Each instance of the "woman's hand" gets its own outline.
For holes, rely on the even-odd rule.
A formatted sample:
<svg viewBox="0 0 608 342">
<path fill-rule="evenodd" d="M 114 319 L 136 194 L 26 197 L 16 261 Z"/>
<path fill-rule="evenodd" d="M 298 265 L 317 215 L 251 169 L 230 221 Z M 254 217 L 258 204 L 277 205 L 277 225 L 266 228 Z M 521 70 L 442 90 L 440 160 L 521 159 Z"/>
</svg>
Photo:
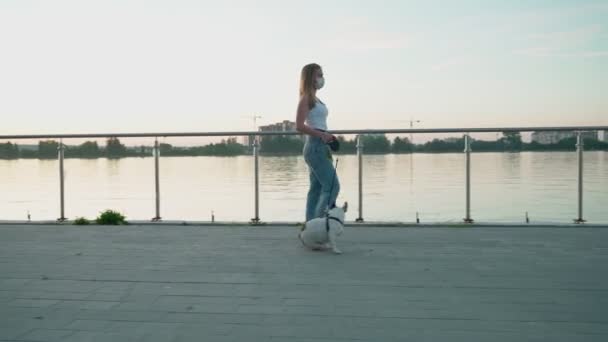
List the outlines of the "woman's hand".
<svg viewBox="0 0 608 342">
<path fill-rule="evenodd" d="M 322 132 L 321 136 L 319 137 L 324 141 L 322 142 L 327 143 L 331 141 L 336 139 L 336 137 L 335 136 L 331 134 L 326 132 Z"/>
</svg>

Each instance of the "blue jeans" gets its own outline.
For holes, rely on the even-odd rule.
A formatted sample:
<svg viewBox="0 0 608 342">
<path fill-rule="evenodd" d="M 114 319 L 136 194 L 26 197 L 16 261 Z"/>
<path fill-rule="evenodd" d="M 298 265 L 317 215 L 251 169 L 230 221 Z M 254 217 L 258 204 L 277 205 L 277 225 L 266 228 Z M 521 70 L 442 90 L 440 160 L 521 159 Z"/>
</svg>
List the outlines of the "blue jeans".
<svg viewBox="0 0 608 342">
<path fill-rule="evenodd" d="M 334 169 L 333 160 L 329 148 L 320 138 L 309 136 L 308 135 L 303 151 L 305 161 L 309 168 L 310 186 L 307 197 L 306 210 L 306 221 L 319 217 L 323 217 L 329 204 L 330 208 L 334 206 L 340 189 L 340 184 L 336 173 Z"/>
</svg>

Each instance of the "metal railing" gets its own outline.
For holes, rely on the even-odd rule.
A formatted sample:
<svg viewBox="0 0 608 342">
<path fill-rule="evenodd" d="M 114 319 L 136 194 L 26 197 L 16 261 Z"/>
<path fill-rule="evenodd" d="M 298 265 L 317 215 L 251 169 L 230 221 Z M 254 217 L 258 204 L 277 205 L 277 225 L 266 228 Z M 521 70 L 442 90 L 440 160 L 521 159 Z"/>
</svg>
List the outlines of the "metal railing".
<svg viewBox="0 0 608 342">
<path fill-rule="evenodd" d="M 369 134 L 396 134 L 445 133 L 464 133 L 465 170 L 465 212 L 464 223 L 474 223 L 471 213 L 471 142 L 470 133 L 520 132 L 549 131 L 574 131 L 577 135 L 578 187 L 578 217 L 574 219 L 574 223 L 582 223 L 586 222 L 583 217 L 583 140 L 582 131 L 608 131 L 608 126 L 563 126 L 561 127 L 504 127 L 480 128 L 392 129 L 351 130 L 332 130 L 331 134 L 350 135 L 357 135 L 356 144 L 358 163 L 358 217 L 355 222 L 364 222 L 363 213 L 363 169 L 362 160 L 364 152 L 362 137 Z M 158 141 L 158 137 L 193 137 L 254 136 L 253 148 L 254 164 L 254 189 L 255 213 L 250 223 L 254 225 L 262 223 L 259 213 L 259 136 L 298 135 L 302 133 L 295 131 L 276 131 L 272 132 L 246 131 L 235 131 L 233 132 L 167 132 L 145 133 L 107 133 L 85 134 L 41 134 L 19 135 L 0 135 L 0 140 L 47 139 L 60 139 L 58 150 L 60 186 L 60 216 L 57 221 L 65 221 L 64 170 L 64 150 L 63 139 L 84 138 L 134 138 L 151 137 L 155 138 L 154 147 L 155 182 L 155 193 L 156 214 L 151 221 L 161 221 L 159 169 L 160 150 Z"/>
</svg>

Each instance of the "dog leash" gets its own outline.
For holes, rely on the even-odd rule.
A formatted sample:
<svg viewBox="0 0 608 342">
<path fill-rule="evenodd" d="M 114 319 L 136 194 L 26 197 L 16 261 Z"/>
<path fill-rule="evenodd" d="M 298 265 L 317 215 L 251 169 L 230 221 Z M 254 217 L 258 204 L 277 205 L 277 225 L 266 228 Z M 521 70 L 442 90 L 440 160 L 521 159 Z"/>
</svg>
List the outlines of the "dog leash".
<svg viewBox="0 0 608 342">
<path fill-rule="evenodd" d="M 332 183 L 330 189 L 327 206 L 327 214 L 329 211 L 331 197 L 331 194 L 333 190 L 334 184 L 337 177 L 337 167 L 339 159 L 340 158 L 336 158 L 336 162 L 334 170 L 334 176 L 332 179 Z"/>
<path fill-rule="evenodd" d="M 336 157 L 336 162 L 334 170 L 334 176 L 332 179 L 332 186 L 331 184 L 326 211 L 326 231 L 329 232 L 329 220 L 331 219 L 335 221 L 340 222 L 343 226 L 343 222 L 341 221 L 337 218 L 329 216 L 329 210 L 331 197 L 336 177 L 337 179 L 337 167 L 339 159 L 339 158 Z"/>
</svg>

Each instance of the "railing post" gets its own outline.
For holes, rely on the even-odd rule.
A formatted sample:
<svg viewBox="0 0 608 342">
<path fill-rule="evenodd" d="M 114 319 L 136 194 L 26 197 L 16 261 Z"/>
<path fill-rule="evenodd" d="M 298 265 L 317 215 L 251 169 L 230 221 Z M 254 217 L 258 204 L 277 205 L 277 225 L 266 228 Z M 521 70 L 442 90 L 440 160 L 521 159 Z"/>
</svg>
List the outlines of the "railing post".
<svg viewBox="0 0 608 342">
<path fill-rule="evenodd" d="M 576 143 L 578 158 L 578 218 L 573 221 L 578 224 L 586 222 L 583 218 L 583 163 L 584 141 L 580 130 L 577 134 L 577 145 Z"/>
<path fill-rule="evenodd" d="M 255 208 L 255 216 L 251 219 L 250 224 L 254 225 L 256 224 L 260 224 L 259 211 L 259 145 L 259 136 L 255 135 L 253 146 L 254 164 L 254 186 Z"/>
<path fill-rule="evenodd" d="M 471 150 L 470 143 L 470 137 L 467 133 L 464 136 L 465 150 L 464 148 L 465 155 L 466 177 L 466 215 L 464 219 L 464 223 L 472 223 L 475 221 L 471 218 L 470 209 L 470 169 L 470 154 Z"/>
<path fill-rule="evenodd" d="M 65 203 L 64 188 L 64 146 L 62 140 L 60 139 L 58 150 L 59 167 L 60 187 L 60 216 L 57 220 L 61 222 L 68 220 L 65 216 L 65 208 L 64 201 Z"/>
<path fill-rule="evenodd" d="M 357 135 L 357 143 L 356 148 L 357 146 L 358 166 L 358 197 L 359 209 L 358 207 L 359 214 L 358 219 L 357 217 L 356 222 L 360 223 L 364 222 L 363 215 L 363 197 L 362 184 L 363 180 L 362 175 L 362 162 L 363 148 L 362 135 Z"/>
<path fill-rule="evenodd" d="M 160 193 L 159 170 L 159 164 L 160 150 L 158 140 L 159 139 L 155 138 L 154 149 L 154 154 L 155 176 L 155 204 L 156 214 L 152 221 L 161 221 L 160 210 Z"/>
</svg>

